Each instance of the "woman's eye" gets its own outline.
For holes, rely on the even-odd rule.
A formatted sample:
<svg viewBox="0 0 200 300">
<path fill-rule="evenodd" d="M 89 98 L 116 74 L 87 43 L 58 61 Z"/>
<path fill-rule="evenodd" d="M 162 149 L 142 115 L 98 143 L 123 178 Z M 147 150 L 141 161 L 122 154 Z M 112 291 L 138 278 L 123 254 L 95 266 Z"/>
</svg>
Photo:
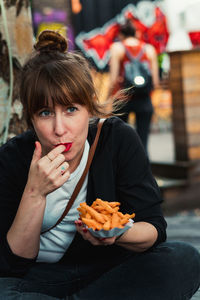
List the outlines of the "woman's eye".
<svg viewBox="0 0 200 300">
<path fill-rule="evenodd" d="M 48 110 L 44 110 L 40 112 L 39 111 L 39 116 L 46 117 L 46 116 L 50 116 L 51 114 L 52 113 Z"/>
<path fill-rule="evenodd" d="M 72 113 L 76 111 L 78 109 L 75 107 L 68 107 L 67 110 L 67 112 Z"/>
</svg>

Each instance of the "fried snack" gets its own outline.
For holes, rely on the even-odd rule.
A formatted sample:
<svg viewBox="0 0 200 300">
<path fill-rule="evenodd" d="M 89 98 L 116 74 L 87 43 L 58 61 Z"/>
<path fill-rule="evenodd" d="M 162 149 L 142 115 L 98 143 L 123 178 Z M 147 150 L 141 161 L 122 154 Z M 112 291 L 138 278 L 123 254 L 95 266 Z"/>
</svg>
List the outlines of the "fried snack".
<svg viewBox="0 0 200 300">
<path fill-rule="evenodd" d="M 135 213 L 129 214 L 124 214 L 119 211 L 120 202 L 112 202 L 104 201 L 98 198 L 92 203 L 91 207 L 87 205 L 86 202 L 80 203 L 80 205 L 77 209 L 79 212 L 81 220 L 90 228 L 94 230 L 102 230 L 102 229 L 107 231 L 112 229 L 115 228 L 122 228 L 128 223 L 130 219 L 135 217 Z"/>
<path fill-rule="evenodd" d="M 97 222 L 103 223 L 105 222 L 105 218 L 98 212 L 96 210 L 89 206 L 84 202 L 84 203 L 81 203 L 80 205 L 82 204 L 82 208 L 83 206 L 87 212 L 87 213 L 91 215 L 91 218 L 96 219 Z"/>
<path fill-rule="evenodd" d="M 102 229 L 102 225 L 93 219 L 88 219 L 83 217 L 82 220 L 87 226 L 94 229 L 94 230 L 98 229 L 98 230 Z"/>
</svg>

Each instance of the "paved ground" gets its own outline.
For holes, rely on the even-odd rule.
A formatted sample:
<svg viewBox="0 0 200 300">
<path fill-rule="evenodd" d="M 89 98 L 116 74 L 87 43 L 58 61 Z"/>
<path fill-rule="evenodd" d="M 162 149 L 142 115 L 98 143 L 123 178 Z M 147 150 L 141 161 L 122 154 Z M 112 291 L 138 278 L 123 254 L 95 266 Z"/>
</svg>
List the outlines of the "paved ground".
<svg viewBox="0 0 200 300">
<path fill-rule="evenodd" d="M 185 211 L 181 213 L 174 215 L 175 216 L 166 217 L 166 220 L 168 224 L 167 232 L 168 236 L 168 240 L 175 240 L 187 242 L 191 244 L 195 247 L 200 251 L 200 210 L 195 210 L 197 211 Z M 192 300 L 200 300 L 200 288 L 192 298 Z"/>
<path fill-rule="evenodd" d="M 168 240 L 173 240 L 184 241 L 190 243 L 200 251 L 200 203 L 199 205 L 199 209 L 179 212 L 178 214 L 171 216 L 166 216 L 166 220 L 168 224 L 167 232 L 168 236 Z M 149 154 L 150 160 L 155 161 L 161 161 L 170 162 L 174 161 L 174 147 L 173 136 L 171 132 L 163 132 L 165 133 L 150 134 L 149 141 Z M 200 288 L 192 298 L 192 300 L 200 300 Z"/>
</svg>

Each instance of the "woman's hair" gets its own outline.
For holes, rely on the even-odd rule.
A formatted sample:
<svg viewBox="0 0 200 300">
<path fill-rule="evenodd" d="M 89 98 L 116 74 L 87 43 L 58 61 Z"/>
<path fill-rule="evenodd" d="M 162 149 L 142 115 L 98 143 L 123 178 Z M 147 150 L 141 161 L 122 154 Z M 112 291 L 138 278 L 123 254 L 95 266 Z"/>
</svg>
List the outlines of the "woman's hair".
<svg viewBox="0 0 200 300">
<path fill-rule="evenodd" d="M 76 103 L 86 106 L 86 107 L 93 117 L 105 117 L 112 114 L 105 109 L 105 104 L 99 103 L 88 64 L 85 58 L 80 53 L 67 51 L 68 47 L 68 42 L 62 35 L 57 32 L 49 30 L 45 30 L 39 35 L 38 40 L 34 46 L 35 49 L 29 59 L 23 66 L 20 90 L 20 98 L 22 102 L 26 119 L 28 126 L 31 126 L 31 121 L 34 114 L 42 108 L 46 106 L 59 104 L 68 106 Z"/>
<path fill-rule="evenodd" d="M 132 23 L 131 20 L 127 19 L 126 19 L 125 23 L 121 24 L 120 27 L 119 32 L 125 37 L 135 37 L 136 33 L 136 29 Z"/>
</svg>

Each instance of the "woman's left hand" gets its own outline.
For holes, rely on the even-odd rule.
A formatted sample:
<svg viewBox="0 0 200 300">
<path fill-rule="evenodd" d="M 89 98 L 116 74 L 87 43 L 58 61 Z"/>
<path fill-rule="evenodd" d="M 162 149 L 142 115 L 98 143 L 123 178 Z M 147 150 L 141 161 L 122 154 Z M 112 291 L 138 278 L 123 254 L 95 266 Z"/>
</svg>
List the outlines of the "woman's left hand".
<svg viewBox="0 0 200 300">
<path fill-rule="evenodd" d="M 105 246 L 114 244 L 117 237 L 116 236 L 108 238 L 98 238 L 92 235 L 88 230 L 84 224 L 81 220 L 76 220 L 78 221 L 75 221 L 76 228 L 78 232 L 82 235 L 83 239 L 87 240 L 92 244 L 95 246 L 101 246 L 99 245 Z"/>
</svg>

